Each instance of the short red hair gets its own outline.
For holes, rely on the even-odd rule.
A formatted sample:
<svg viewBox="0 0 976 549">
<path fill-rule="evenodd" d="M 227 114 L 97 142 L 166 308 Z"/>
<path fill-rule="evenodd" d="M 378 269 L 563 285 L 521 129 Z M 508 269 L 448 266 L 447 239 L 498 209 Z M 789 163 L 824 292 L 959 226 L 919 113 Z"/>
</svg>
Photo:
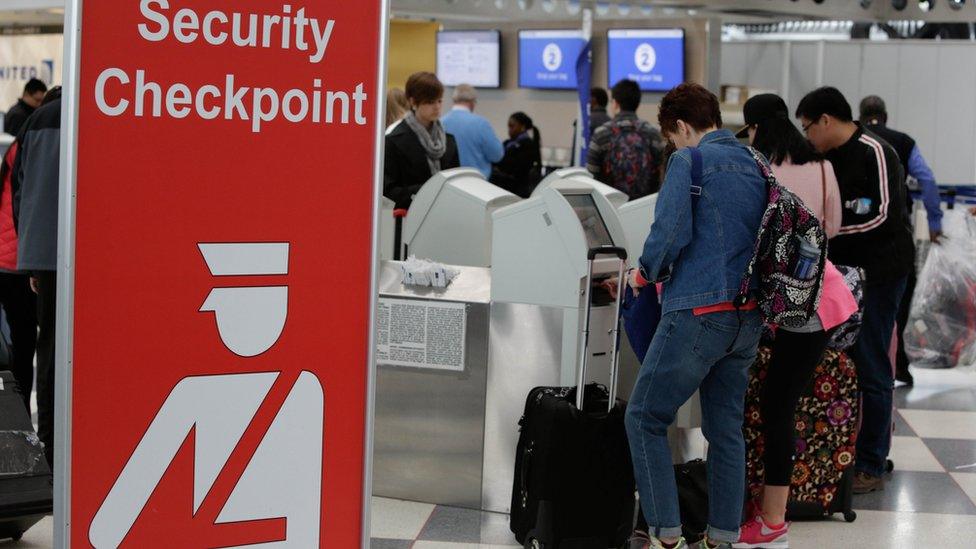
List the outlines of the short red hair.
<svg viewBox="0 0 976 549">
<path fill-rule="evenodd" d="M 717 96 L 699 84 L 689 83 L 682 83 L 667 93 L 660 103 L 658 121 L 662 133 L 671 134 L 677 132 L 677 123 L 680 119 L 698 131 L 702 131 L 712 127 L 722 127 L 722 121 L 720 107 Z"/>
</svg>

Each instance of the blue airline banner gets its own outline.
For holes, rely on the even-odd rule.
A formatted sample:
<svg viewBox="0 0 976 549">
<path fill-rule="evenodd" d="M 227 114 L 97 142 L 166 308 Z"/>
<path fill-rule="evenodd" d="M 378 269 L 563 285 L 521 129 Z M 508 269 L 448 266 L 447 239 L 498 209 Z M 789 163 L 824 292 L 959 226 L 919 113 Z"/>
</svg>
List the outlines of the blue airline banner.
<svg viewBox="0 0 976 549">
<path fill-rule="evenodd" d="M 584 48 L 586 43 L 580 30 L 524 30 L 519 32 L 519 86 L 525 88 L 560 89 L 575 90 L 578 84 L 577 73 L 577 61 Z"/>
<path fill-rule="evenodd" d="M 608 31 L 608 69 L 609 83 L 611 87 L 620 80 L 627 79 L 636 81 L 643 91 L 668 91 L 684 81 L 684 31 L 680 29 L 616 29 Z"/>
</svg>

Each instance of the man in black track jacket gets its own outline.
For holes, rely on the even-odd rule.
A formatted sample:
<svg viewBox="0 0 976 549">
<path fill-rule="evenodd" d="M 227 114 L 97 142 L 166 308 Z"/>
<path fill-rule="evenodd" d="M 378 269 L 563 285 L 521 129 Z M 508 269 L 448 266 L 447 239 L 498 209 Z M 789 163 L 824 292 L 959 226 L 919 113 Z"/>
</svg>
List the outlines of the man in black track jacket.
<svg viewBox="0 0 976 549">
<path fill-rule="evenodd" d="M 836 264 L 862 267 L 867 275 L 864 298 L 864 318 L 859 338 L 850 352 L 856 366 L 863 399 L 862 422 L 857 443 L 855 494 L 883 489 L 883 476 L 890 447 L 894 380 L 888 352 L 899 307 L 914 260 L 914 242 L 910 227 L 906 203 L 905 174 L 896 152 L 880 138 L 853 121 L 851 106 L 836 88 L 824 87 L 809 93 L 799 104 L 796 115 L 809 140 L 833 165 L 840 188 L 843 210 L 843 220 L 839 235 L 829 241 L 829 257 Z"/>
</svg>

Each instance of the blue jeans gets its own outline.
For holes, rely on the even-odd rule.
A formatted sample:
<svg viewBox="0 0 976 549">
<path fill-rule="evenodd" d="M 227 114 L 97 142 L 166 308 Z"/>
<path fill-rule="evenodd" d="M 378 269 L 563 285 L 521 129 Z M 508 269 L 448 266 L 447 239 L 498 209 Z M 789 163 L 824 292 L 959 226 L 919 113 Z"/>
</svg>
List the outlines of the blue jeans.
<svg viewBox="0 0 976 549">
<path fill-rule="evenodd" d="M 744 399 L 748 383 L 748 371 L 755 359 L 762 326 L 759 313 L 754 311 L 712 313 L 696 317 L 690 309 L 667 313 L 663 316 L 640 371 L 626 415 L 626 424 L 641 503 L 652 535 L 667 538 L 681 536 L 681 524 L 677 492 L 667 432 L 678 410 L 696 391 L 700 390 L 703 418 L 703 432 L 709 443 L 707 459 L 709 500 L 709 520 L 708 535 L 712 540 L 733 543 L 738 541 L 745 487 L 745 447 L 742 431 Z"/>
<path fill-rule="evenodd" d="M 864 291 L 864 318 L 857 341 L 849 353 L 855 363 L 862 400 L 862 421 L 858 437 L 855 470 L 878 477 L 883 475 L 891 444 L 894 376 L 889 350 L 901 299 L 906 287 L 907 276 L 893 281 L 876 284 L 866 284 Z"/>
</svg>

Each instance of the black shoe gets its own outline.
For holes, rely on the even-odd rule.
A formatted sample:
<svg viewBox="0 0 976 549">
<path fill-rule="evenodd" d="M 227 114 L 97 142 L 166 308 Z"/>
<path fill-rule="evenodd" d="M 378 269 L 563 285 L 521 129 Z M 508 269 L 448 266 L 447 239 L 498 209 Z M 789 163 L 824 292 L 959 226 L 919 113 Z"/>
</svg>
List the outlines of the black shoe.
<svg viewBox="0 0 976 549">
<path fill-rule="evenodd" d="M 895 377 L 896 381 L 903 383 L 909 386 L 914 386 L 914 379 L 912 375 L 907 367 L 903 368 L 905 369 L 899 368 L 896 371 Z"/>
</svg>

